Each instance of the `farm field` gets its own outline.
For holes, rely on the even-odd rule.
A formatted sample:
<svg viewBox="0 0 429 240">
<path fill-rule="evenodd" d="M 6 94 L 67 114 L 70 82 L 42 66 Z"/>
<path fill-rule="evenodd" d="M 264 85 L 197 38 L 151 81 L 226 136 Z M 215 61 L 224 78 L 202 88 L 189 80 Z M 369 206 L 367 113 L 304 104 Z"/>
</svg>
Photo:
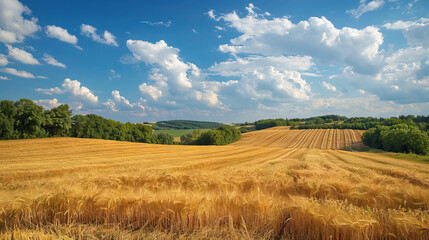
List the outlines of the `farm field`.
<svg viewBox="0 0 429 240">
<path fill-rule="evenodd" d="M 0 141 L 0 239 L 54 238 L 115 239 L 121 238 L 144 239 L 176 238 L 209 239 L 429 239 L 429 164 L 406 161 L 382 155 L 342 150 L 362 144 L 360 140 L 363 130 L 291 130 L 287 127 L 277 127 L 244 134 L 238 142 L 224 146 L 194 146 L 145 144 L 92 139 L 56 138 Z"/>
<path fill-rule="evenodd" d="M 190 133 L 191 133 L 196 130 L 198 130 L 202 132 L 206 132 L 211 129 L 175 129 L 173 130 L 155 130 L 154 133 L 156 134 L 163 133 L 167 133 L 171 135 L 175 138 L 179 138 L 183 135 Z"/>
</svg>

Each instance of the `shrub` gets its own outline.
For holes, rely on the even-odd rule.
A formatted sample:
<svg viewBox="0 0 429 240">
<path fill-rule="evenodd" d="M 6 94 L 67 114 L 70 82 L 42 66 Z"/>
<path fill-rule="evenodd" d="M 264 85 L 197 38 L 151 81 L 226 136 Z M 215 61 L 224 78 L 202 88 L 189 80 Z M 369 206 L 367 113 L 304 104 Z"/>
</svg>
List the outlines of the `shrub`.
<svg viewBox="0 0 429 240">
<path fill-rule="evenodd" d="M 390 127 L 384 126 L 377 126 L 376 128 L 372 128 L 366 131 L 363 135 L 362 139 L 363 143 L 369 146 L 382 149 L 388 151 L 408 153 L 413 153 L 423 155 L 429 155 L 429 138 L 426 132 L 422 131 L 417 127 L 413 125 L 401 124 L 397 124 Z"/>
<path fill-rule="evenodd" d="M 236 128 L 231 126 L 223 125 L 218 128 L 213 130 L 209 130 L 208 132 L 201 134 L 201 136 L 194 141 L 193 140 L 192 144 L 199 145 L 225 145 L 236 141 L 240 139 L 241 135 L 241 132 L 237 129 Z"/>
<path fill-rule="evenodd" d="M 158 134 L 154 134 L 152 137 L 152 143 L 159 144 L 166 144 L 170 145 L 174 144 L 174 137 L 171 135 L 167 133 L 160 133 Z"/>
</svg>

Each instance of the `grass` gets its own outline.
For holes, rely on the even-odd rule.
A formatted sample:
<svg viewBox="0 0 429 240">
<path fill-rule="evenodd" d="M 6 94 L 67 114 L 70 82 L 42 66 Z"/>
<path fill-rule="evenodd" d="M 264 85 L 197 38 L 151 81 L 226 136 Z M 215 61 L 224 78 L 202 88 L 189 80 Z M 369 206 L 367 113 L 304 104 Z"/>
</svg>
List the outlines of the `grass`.
<svg viewBox="0 0 429 240">
<path fill-rule="evenodd" d="M 191 133 L 195 130 L 198 130 L 202 132 L 206 132 L 211 129 L 176 129 L 172 130 L 155 130 L 154 134 L 163 133 L 167 133 L 171 135 L 176 138 L 186 134 Z"/>
<path fill-rule="evenodd" d="M 347 150 L 356 151 L 377 154 L 403 160 L 412 161 L 423 163 L 429 163 L 429 156 L 420 155 L 412 153 L 402 153 L 388 152 L 381 149 L 372 148 L 368 146 L 363 145 L 358 147 L 353 147 Z"/>
<path fill-rule="evenodd" d="M 330 142 L 334 139 L 341 139 L 351 142 L 359 132 L 332 131 L 292 130 L 276 128 L 243 134 L 241 141 L 225 146 L 193 146 L 145 144 L 92 139 L 57 138 L 5 141 L 0 141 L 0 239 L 214 239 L 417 239 L 429 239 L 429 165 L 417 162 L 406 161 L 378 154 L 327 149 L 320 149 L 329 146 L 344 146 Z M 347 132 L 348 140 L 341 134 Z"/>
</svg>

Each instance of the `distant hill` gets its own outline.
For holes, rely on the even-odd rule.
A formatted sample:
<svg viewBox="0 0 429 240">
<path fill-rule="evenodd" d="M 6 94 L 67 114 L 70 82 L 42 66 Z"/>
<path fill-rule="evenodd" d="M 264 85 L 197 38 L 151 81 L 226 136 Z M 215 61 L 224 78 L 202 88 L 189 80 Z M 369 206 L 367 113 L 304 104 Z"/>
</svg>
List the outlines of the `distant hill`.
<svg viewBox="0 0 429 240">
<path fill-rule="evenodd" d="M 214 122 L 197 121 L 185 120 L 170 120 L 168 121 L 160 121 L 153 125 L 152 126 L 154 130 L 159 130 L 180 129 L 210 129 L 217 128 L 222 125 L 224 125 L 222 123 Z"/>
</svg>

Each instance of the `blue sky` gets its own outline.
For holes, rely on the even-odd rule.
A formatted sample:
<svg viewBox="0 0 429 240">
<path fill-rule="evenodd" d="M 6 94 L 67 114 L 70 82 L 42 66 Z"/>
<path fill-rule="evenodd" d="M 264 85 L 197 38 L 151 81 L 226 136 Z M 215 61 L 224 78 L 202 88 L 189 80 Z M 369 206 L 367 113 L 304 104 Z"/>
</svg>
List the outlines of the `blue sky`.
<svg viewBox="0 0 429 240">
<path fill-rule="evenodd" d="M 63 103 L 69 104 L 75 114 L 94 113 L 114 120 L 137 122 L 176 119 L 185 119 L 230 122 L 241 122 L 273 117 L 306 117 L 327 114 L 337 114 L 349 116 L 397 116 L 402 114 L 429 115 L 429 2 L 422 0 L 280 1 L 57 1 L 50 0 L 35 1 L 0 0 L 0 99 L 18 100 L 27 97 L 48 109 Z"/>
</svg>

